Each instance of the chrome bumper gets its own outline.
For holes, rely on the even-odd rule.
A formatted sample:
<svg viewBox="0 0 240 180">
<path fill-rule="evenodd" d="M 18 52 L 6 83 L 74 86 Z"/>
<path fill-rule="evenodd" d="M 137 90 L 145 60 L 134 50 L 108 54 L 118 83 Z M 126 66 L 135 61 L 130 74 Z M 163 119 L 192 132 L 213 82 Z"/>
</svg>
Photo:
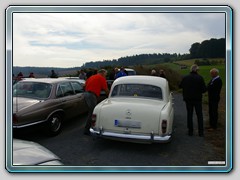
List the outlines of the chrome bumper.
<svg viewBox="0 0 240 180">
<path fill-rule="evenodd" d="M 101 131 L 94 130 L 93 128 L 90 128 L 91 135 L 104 138 L 119 140 L 124 141 L 139 142 L 137 141 L 141 142 L 152 143 L 150 142 L 165 143 L 171 141 L 171 135 L 161 136 L 154 135 L 153 133 L 152 133 L 148 135 L 143 135 L 125 134 L 117 133 Z"/>
</svg>

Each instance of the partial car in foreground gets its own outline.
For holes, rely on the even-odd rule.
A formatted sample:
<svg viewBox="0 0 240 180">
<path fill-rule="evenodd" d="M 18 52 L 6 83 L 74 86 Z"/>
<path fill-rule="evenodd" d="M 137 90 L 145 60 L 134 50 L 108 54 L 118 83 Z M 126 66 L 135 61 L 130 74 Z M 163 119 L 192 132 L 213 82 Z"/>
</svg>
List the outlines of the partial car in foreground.
<svg viewBox="0 0 240 180">
<path fill-rule="evenodd" d="M 168 81 L 164 78 L 149 76 L 140 76 L 127 76 L 119 78 L 114 81 L 108 98 L 104 100 L 95 107 L 92 118 L 92 127 L 90 131 L 93 136 L 123 141 L 150 143 L 157 142 L 170 142 L 172 135 L 172 131 L 174 112 L 172 97 L 172 93 L 169 92 L 169 88 Z"/>
<path fill-rule="evenodd" d="M 22 140 L 18 139 L 13 139 L 13 164 L 14 166 L 29 165 L 42 165 L 46 166 L 63 165 L 60 158 L 52 152 L 46 148 L 39 144 L 31 141 Z"/>
<path fill-rule="evenodd" d="M 126 72 L 128 76 L 135 75 L 136 75 L 136 71 L 133 69 L 129 68 L 125 68 L 125 72 Z"/>
<path fill-rule="evenodd" d="M 40 78 L 38 79 L 31 78 L 27 79 L 24 79 L 13 85 L 13 128 L 15 129 L 27 127 L 39 124 L 43 124 L 45 129 L 48 134 L 52 136 L 56 135 L 60 133 L 62 129 L 63 120 L 70 119 L 84 113 L 88 111 L 88 108 L 84 99 L 83 92 L 83 84 L 79 83 L 78 80 L 73 80 L 57 78 Z"/>
</svg>

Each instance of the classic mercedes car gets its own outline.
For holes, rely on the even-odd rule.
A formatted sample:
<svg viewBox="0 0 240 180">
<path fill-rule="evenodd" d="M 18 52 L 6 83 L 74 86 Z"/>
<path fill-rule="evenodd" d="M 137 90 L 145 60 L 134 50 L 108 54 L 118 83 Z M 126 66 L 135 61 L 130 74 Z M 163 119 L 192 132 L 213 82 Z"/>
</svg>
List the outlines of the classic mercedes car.
<svg viewBox="0 0 240 180">
<path fill-rule="evenodd" d="M 172 93 L 170 94 L 168 82 L 165 78 L 150 76 L 137 76 L 127 76 L 119 78 L 113 82 L 108 99 L 104 100 L 95 107 L 92 117 L 92 126 L 90 129 L 91 135 L 98 137 L 107 138 L 115 140 L 146 143 L 163 142 L 167 142 L 171 141 L 174 112 Z"/>
<path fill-rule="evenodd" d="M 44 166 L 55 165 L 63 165 L 60 158 L 52 152 L 46 148 L 39 144 L 35 142 L 24 140 L 17 139 L 13 139 L 13 163 L 11 163 L 15 166 L 24 165 L 40 165 Z"/>
<path fill-rule="evenodd" d="M 83 96 L 83 84 L 76 80 L 72 80 L 59 78 L 42 78 L 36 79 L 31 78 L 27 79 L 24 79 L 13 85 L 13 119 L 12 123 L 14 129 L 22 128 L 40 124 L 43 124 L 45 130 L 48 134 L 52 136 L 56 135 L 60 133 L 62 129 L 62 124 L 63 120 L 67 120 L 84 113 L 88 111 L 88 109 Z"/>
</svg>

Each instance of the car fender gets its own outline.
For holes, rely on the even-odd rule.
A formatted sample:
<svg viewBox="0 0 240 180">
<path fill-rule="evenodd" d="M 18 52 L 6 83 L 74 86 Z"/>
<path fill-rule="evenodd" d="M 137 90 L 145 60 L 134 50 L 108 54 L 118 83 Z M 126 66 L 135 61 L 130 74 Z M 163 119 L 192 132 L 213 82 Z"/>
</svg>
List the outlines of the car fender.
<svg viewBox="0 0 240 180">
<path fill-rule="evenodd" d="M 47 117 L 46 122 L 53 114 L 57 113 L 61 114 L 63 117 L 64 120 L 65 112 L 62 110 L 64 109 L 58 109 L 50 113 Z"/>
</svg>

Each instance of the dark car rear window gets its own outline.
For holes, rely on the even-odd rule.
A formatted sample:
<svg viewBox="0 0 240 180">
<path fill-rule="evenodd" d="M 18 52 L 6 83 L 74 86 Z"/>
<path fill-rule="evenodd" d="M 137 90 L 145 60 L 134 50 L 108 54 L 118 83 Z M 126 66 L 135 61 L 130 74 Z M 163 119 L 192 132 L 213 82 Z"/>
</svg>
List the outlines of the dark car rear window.
<svg viewBox="0 0 240 180">
<path fill-rule="evenodd" d="M 13 90 L 13 97 L 17 97 L 15 96 L 22 97 L 34 98 L 41 99 L 45 99 L 49 97 L 50 96 L 51 88 L 52 90 L 52 85 L 47 83 L 35 82 L 26 82 L 22 81 L 15 84 L 14 83 Z"/>
<path fill-rule="evenodd" d="M 153 98 L 162 100 L 162 92 L 161 88 L 156 86 L 143 84 L 121 84 L 116 86 L 115 86 L 112 92 L 111 97 L 124 96 L 134 97 L 138 97 Z"/>
</svg>

